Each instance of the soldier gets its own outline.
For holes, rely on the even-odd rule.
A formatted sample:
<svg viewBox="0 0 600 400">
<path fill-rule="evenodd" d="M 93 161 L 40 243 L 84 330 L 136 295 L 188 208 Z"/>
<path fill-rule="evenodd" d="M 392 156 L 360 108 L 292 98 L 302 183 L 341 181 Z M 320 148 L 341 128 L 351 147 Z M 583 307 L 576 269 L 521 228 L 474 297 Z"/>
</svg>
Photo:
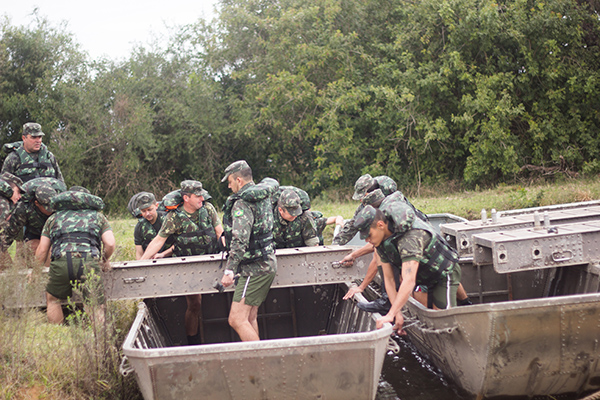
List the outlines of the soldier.
<svg viewBox="0 0 600 400">
<path fill-rule="evenodd" d="M 133 200 L 138 220 L 134 230 L 134 240 L 137 260 L 141 259 L 150 242 L 154 239 L 162 227 L 166 213 L 162 211 L 158 212 L 158 204 L 153 193 L 145 192 L 140 192 L 134 196 Z M 175 236 L 170 236 L 166 241 L 162 248 L 152 258 L 159 258 L 170 257 L 173 252 L 172 246 L 175 240 Z"/>
<path fill-rule="evenodd" d="M 60 301 L 66 299 L 72 295 L 73 285 L 80 282 L 97 281 L 97 285 L 93 283 L 87 287 L 97 287 L 99 305 L 90 315 L 100 323 L 104 321 L 105 308 L 100 270 L 109 268 L 108 261 L 115 249 L 115 238 L 107 219 L 100 211 L 105 205 L 99 197 L 80 191 L 67 191 L 51 198 L 50 207 L 57 211 L 49 217 L 44 226 L 35 256 L 39 264 L 43 264 L 51 253 L 49 280 L 46 287 L 47 309 L 48 320 L 52 323 L 62 323 L 64 318 Z M 84 289 L 84 296 L 88 294 Z"/>
<path fill-rule="evenodd" d="M 21 187 L 23 183 L 21 179 L 7 172 L 0 174 L 0 243 L 5 243 L 6 230 L 9 225 L 9 219 L 15 207 L 15 205 L 21 197 Z M 7 252 L 2 251 L 0 255 L 0 269 L 2 269 L 10 263 L 11 259 Z"/>
<path fill-rule="evenodd" d="M 377 321 L 377 328 L 381 328 L 384 323 L 396 321 L 394 329 L 402 332 L 403 318 L 401 310 L 417 285 L 424 286 L 432 298 L 434 309 L 444 309 L 456 306 L 456 294 L 460 281 L 461 271 L 456 254 L 441 238 L 432 227 L 415 216 L 414 210 L 407 205 L 396 203 L 388 218 L 381 209 L 376 209 L 370 205 L 365 207 L 357 216 L 354 225 L 361 232 L 361 237 L 376 248 L 381 260 L 386 282 L 386 289 L 392 305 L 388 313 Z M 402 281 L 397 293 L 394 288 L 392 268 L 399 269 L 402 276 Z"/>
<path fill-rule="evenodd" d="M 4 161 L 2 172 L 8 172 L 20 178 L 25 182 L 38 177 L 51 177 L 59 180 L 64 181 L 63 177 L 55 157 L 42 142 L 42 138 L 45 134 L 42 131 L 40 124 L 30 122 L 23 125 L 22 142 L 17 142 L 4 145 L 4 149 L 10 152 Z"/>
<path fill-rule="evenodd" d="M 344 219 L 341 215 L 329 217 L 324 217 L 320 211 L 315 211 L 311 211 L 315 224 L 317 231 L 317 235 L 319 239 L 319 245 L 324 245 L 324 240 L 323 233 L 327 225 L 335 224 L 336 226 L 333 233 L 333 241 L 344 226 Z"/>
<path fill-rule="evenodd" d="M 203 188 L 201 182 L 193 180 L 186 180 L 181 183 L 181 188 L 178 192 L 167 195 L 177 199 L 173 203 L 172 208 L 168 213 L 157 235 L 148 245 L 140 259 L 152 259 L 164 247 L 168 239 L 172 237 L 174 241 L 173 253 L 177 257 L 217 253 L 217 239 L 223 234 L 223 229 L 214 206 L 204 200 L 207 193 Z M 201 307 L 201 294 L 186 295 L 187 309 L 185 315 L 185 327 L 188 340 L 188 344 L 200 344 L 199 322 Z"/>
<path fill-rule="evenodd" d="M 302 210 L 300 197 L 293 189 L 286 189 L 281 194 L 277 203 L 276 211 L 274 211 L 274 218 L 273 235 L 277 248 L 285 248 L 302 247 L 319 246 L 319 241 L 315 223 L 311 212 Z"/>
<path fill-rule="evenodd" d="M 229 324 L 238 334 L 242 341 L 260 340 L 257 320 L 258 308 L 265 300 L 276 273 L 277 265 L 272 232 L 273 228 L 273 218 L 271 197 L 278 187 L 277 181 L 267 178 L 257 185 L 253 183 L 252 171 L 246 161 L 240 160 L 229 165 L 225 170 L 225 175 L 221 182 L 226 182 L 233 193 L 225 202 L 223 221 L 225 228 L 226 245 L 229 249 L 228 264 L 221 281 L 225 288 L 233 284 L 235 275 L 239 276 L 234 295 L 229 316 Z"/>
<path fill-rule="evenodd" d="M 47 219 L 53 212 L 49 204 L 52 197 L 59 192 L 67 190 L 63 182 L 52 178 L 37 178 L 28 182 L 23 185 L 24 193 L 12 213 L 6 232 L 6 236 L 3 245 L 5 251 L 25 228 L 24 241 L 28 243 L 32 252 L 35 252 L 39 242 L 42 229 Z"/>
</svg>

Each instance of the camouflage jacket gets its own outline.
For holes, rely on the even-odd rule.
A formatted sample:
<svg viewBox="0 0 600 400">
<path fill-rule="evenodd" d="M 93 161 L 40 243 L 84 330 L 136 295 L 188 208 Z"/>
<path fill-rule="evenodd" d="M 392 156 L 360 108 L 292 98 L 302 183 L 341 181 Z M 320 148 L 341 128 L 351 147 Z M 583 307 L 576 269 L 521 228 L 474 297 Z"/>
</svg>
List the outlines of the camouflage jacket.
<svg viewBox="0 0 600 400">
<path fill-rule="evenodd" d="M 289 248 L 311 246 L 317 246 L 319 243 L 316 227 L 311 211 L 305 211 L 291 222 L 287 221 L 280 216 L 277 206 L 273 212 L 274 216 L 273 237 L 277 248 Z"/>
<path fill-rule="evenodd" d="M 23 147 L 21 142 L 16 142 L 4 147 L 13 150 L 6 158 L 3 165 L 2 172 L 8 172 L 20 178 L 25 182 L 38 177 L 52 177 L 64 181 L 63 177 L 57 162 L 53 154 L 48 150 L 46 146 L 42 143 L 40 150 L 36 153 L 28 153 Z"/>
<path fill-rule="evenodd" d="M 251 182 L 242 187 L 239 191 L 228 198 L 224 206 L 223 224 L 226 233 L 227 245 L 229 252 L 227 262 L 227 268 L 244 276 L 261 275 L 276 272 L 276 260 L 274 256 L 273 227 L 274 220 L 273 216 L 271 198 L 273 191 L 278 189 L 274 186 L 270 187 L 262 181 L 258 186 Z"/>
<path fill-rule="evenodd" d="M 324 214 L 319 211 L 311 210 L 312 215 L 315 222 L 316 232 L 317 230 L 317 236 L 319 239 L 319 245 L 324 245 L 324 241 L 323 232 L 327 225 L 327 220 L 328 218 L 323 216 L 323 215 Z"/>
<path fill-rule="evenodd" d="M 24 227 L 26 227 L 29 234 L 35 237 L 39 237 L 48 218 L 49 217 L 40 212 L 33 202 L 20 200 L 15 207 L 11 215 L 6 231 L 4 246 L 8 248 L 17 237 Z"/>
<path fill-rule="evenodd" d="M 67 210 L 57 211 L 49 217 L 42 231 L 42 235 L 50 238 L 52 244 L 51 255 L 53 260 L 66 256 L 67 253 L 83 253 L 87 254 L 92 258 L 100 258 L 101 254 L 101 238 L 103 233 L 111 229 L 107 219 L 102 213 L 96 210 L 84 209 L 82 210 Z"/>
<path fill-rule="evenodd" d="M 404 261 L 414 260 L 420 263 L 417 274 L 417 285 L 421 285 L 431 289 L 443 278 L 450 274 L 458 261 L 457 254 L 440 236 L 430 224 L 415 217 L 413 210 L 406 204 L 397 203 L 383 210 L 389 221 L 389 227 L 393 234 L 382 243 L 377 249 L 383 263 L 389 263 L 401 270 Z"/>
<path fill-rule="evenodd" d="M 192 214 L 187 213 L 181 204 L 176 210 L 169 211 L 161 228 L 158 235 L 164 238 L 173 238 L 175 247 L 173 251 L 176 256 L 185 256 L 211 254 L 216 252 L 216 237 L 215 228 L 218 224 L 217 213 L 212 204 L 205 202 L 201 208 Z"/>
<path fill-rule="evenodd" d="M 145 251 L 150 242 L 154 239 L 160 230 L 166 217 L 166 213 L 159 211 L 157 213 L 157 218 L 154 224 L 152 224 L 144 218 L 139 218 L 134 230 L 134 244 L 141 246 L 144 251 Z M 170 236 L 165 243 L 159 252 L 163 252 L 168 249 L 173 245 L 175 238 Z"/>
</svg>

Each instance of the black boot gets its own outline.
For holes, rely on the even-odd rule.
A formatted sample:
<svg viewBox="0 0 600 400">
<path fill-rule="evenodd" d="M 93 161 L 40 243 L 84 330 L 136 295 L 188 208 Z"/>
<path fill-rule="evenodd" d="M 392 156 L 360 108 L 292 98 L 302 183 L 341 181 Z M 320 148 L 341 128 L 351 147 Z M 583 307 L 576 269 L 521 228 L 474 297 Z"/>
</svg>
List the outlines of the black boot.
<svg viewBox="0 0 600 400">
<path fill-rule="evenodd" d="M 201 340 L 200 333 L 195 334 L 197 335 L 190 336 L 188 335 L 187 337 L 188 345 L 196 345 L 201 344 Z"/>
<path fill-rule="evenodd" d="M 391 307 L 391 304 L 387 296 L 383 297 L 382 297 L 370 302 L 361 302 L 357 303 L 357 307 L 362 310 L 373 313 L 373 312 L 377 312 L 381 314 L 387 314 Z"/>
</svg>

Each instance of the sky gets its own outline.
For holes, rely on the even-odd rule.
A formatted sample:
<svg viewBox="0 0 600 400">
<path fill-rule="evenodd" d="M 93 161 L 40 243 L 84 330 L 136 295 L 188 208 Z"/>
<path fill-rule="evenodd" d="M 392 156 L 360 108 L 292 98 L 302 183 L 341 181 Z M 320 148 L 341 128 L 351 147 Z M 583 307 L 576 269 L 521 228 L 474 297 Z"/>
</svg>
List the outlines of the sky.
<svg viewBox="0 0 600 400">
<path fill-rule="evenodd" d="M 12 26 L 27 26 L 33 21 L 32 12 L 37 6 L 39 15 L 48 19 L 53 27 L 59 26 L 63 21 L 67 21 L 67 30 L 73 34 L 76 42 L 95 59 L 106 57 L 116 60 L 128 57 L 135 44 L 148 45 L 154 37 L 167 37 L 170 27 L 178 26 L 195 22 L 200 18 L 210 20 L 214 16 L 213 7 L 218 0 L 131 0 L 104 0 L 100 1 L 70 0 L 8 0 L 0 8 L 0 16 L 9 16 Z"/>
</svg>

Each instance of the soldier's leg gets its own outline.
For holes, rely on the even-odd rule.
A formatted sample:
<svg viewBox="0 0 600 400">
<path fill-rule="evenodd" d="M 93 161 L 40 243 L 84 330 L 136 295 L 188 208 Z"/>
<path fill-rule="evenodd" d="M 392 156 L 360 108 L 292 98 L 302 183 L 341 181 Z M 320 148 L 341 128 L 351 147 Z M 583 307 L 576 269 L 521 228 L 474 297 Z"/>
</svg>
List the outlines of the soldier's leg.
<svg viewBox="0 0 600 400">
<path fill-rule="evenodd" d="M 47 308 L 47 318 L 50 323 L 60 324 L 64 322 L 64 317 L 61 304 L 59 299 L 46 292 Z"/>
<path fill-rule="evenodd" d="M 186 334 L 189 336 L 196 336 L 198 333 L 199 322 L 201 307 L 201 296 L 202 295 L 198 294 L 186 296 L 187 306 L 185 317 L 185 324 Z"/>
</svg>

